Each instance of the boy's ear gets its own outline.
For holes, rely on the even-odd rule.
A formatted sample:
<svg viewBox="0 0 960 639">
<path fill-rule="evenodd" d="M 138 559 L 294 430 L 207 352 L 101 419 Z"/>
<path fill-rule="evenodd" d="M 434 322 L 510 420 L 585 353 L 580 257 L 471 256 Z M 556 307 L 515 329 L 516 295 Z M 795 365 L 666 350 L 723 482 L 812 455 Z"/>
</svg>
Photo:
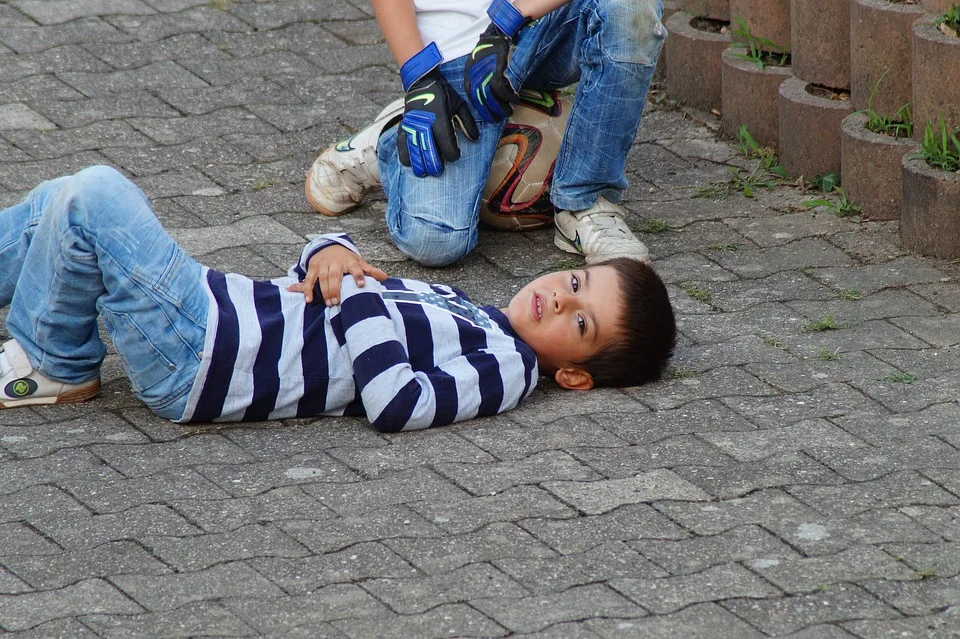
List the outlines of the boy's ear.
<svg viewBox="0 0 960 639">
<path fill-rule="evenodd" d="M 555 374 L 555 380 L 557 384 L 563 388 L 570 390 L 588 390 L 594 387 L 594 381 L 592 375 L 588 372 L 579 368 L 561 368 Z"/>
</svg>

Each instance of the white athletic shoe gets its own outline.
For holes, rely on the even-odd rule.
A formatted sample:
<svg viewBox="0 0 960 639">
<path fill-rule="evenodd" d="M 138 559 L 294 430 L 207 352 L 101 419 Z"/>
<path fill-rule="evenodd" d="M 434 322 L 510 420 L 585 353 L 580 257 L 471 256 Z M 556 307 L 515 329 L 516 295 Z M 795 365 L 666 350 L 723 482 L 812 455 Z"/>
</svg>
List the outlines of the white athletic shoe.
<svg viewBox="0 0 960 639">
<path fill-rule="evenodd" d="M 350 137 L 329 147 L 321 153 L 307 173 L 305 189 L 307 200 L 316 211 L 327 216 L 338 216 L 348 212 L 360 204 L 369 192 L 380 186 L 377 152 L 377 146 L 380 135 L 387 126 L 401 117 L 404 111 L 404 101 L 402 97 L 388 105 L 376 118 L 373 124 Z"/>
<path fill-rule="evenodd" d="M 34 370 L 21 346 L 13 339 L 0 346 L 0 408 L 13 408 L 32 405 L 81 402 L 92 398 L 99 394 L 101 386 L 99 377 L 84 383 L 74 385 L 56 381 L 47 378 Z"/>
<path fill-rule="evenodd" d="M 554 241 L 556 246 L 564 251 L 584 255 L 587 264 L 593 264 L 614 258 L 623 257 L 650 262 L 650 254 L 645 244 L 639 240 L 627 226 L 623 217 L 624 209 L 600 197 L 590 209 L 579 211 L 560 211 L 555 216 L 556 227 Z"/>
</svg>

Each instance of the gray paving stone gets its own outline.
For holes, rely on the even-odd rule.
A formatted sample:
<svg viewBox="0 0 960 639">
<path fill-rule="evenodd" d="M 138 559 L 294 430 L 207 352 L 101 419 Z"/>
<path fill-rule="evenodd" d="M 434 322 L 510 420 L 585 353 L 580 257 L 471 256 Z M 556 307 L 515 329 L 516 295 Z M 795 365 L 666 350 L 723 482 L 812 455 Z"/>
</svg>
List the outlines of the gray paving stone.
<svg viewBox="0 0 960 639">
<path fill-rule="evenodd" d="M 723 603 L 724 607 L 766 633 L 776 635 L 785 634 L 818 623 L 866 619 L 892 619 L 900 616 L 897 612 L 860 588 L 852 585 L 833 585 L 818 593 L 766 600 L 735 599 Z"/>
<path fill-rule="evenodd" d="M 57 512 L 66 518 L 76 514 L 85 514 L 89 512 L 86 508 L 61 489 L 46 485 L 37 485 L 0 497 L 0 522 L 11 522 L 21 520 L 27 520 L 53 512 Z"/>
<path fill-rule="evenodd" d="M 179 229 L 172 233 L 174 238 L 189 254 L 200 257 L 206 254 L 232 246 L 267 241 L 300 245 L 305 244 L 303 239 L 266 216 L 245 217 L 230 226 L 221 226 L 193 229 Z"/>
<path fill-rule="evenodd" d="M 831 555 L 860 544 L 872 544 L 896 542 L 921 542 L 930 543 L 938 541 L 938 536 L 895 509 L 879 509 L 865 512 L 850 517 L 816 518 L 799 521 L 770 522 L 766 525 L 769 529 L 797 549 L 809 556 Z"/>
<path fill-rule="evenodd" d="M 722 397 L 721 401 L 740 414 L 746 416 L 762 428 L 771 429 L 787 424 L 819 418 L 832 418 L 854 413 L 870 413 L 883 414 L 887 413 L 877 402 L 845 383 L 827 383 L 808 392 L 755 397 L 748 396 L 744 397 L 732 396 Z"/>
<path fill-rule="evenodd" d="M 207 532 L 228 532 L 249 524 L 261 522 L 272 522 L 307 519 L 319 522 L 334 517 L 333 513 L 319 502 L 306 494 L 298 487 L 291 486 L 269 490 L 253 496 L 218 500 L 179 500 L 171 499 L 168 503 L 178 512 Z"/>
<path fill-rule="evenodd" d="M 450 503 L 462 501 L 469 498 L 469 494 L 461 490 L 435 472 L 424 468 L 414 468 L 385 476 L 380 479 L 349 483 L 317 483 L 304 487 L 304 491 L 341 515 L 358 515 L 390 505 L 403 504 L 413 505 L 421 502 L 432 503 Z"/>
<path fill-rule="evenodd" d="M 109 578 L 124 574 L 144 574 L 159 575 L 171 572 L 170 568 L 134 542 L 124 540 L 105 543 L 88 549 L 63 552 L 55 554 L 9 556 L 2 559 L 7 568 L 38 590 L 53 590 L 63 588 L 77 582 L 95 578 Z"/>
<path fill-rule="evenodd" d="M 462 436 L 499 459 L 517 461 L 545 451 L 568 451 L 580 446 L 601 447 L 614 447 L 624 445 L 624 441 L 603 428 L 589 418 L 582 417 L 556 420 L 549 423 L 519 428 L 514 424 L 505 423 L 506 428 L 480 428 L 476 430 L 461 432 Z M 622 418 L 628 421 L 633 416 L 627 415 Z"/>
<path fill-rule="evenodd" d="M 750 524 L 768 525 L 772 522 L 799 521 L 818 519 L 815 511 L 781 490 L 769 489 L 760 491 L 739 499 L 733 499 L 715 503 L 659 502 L 656 506 L 657 510 L 678 523 L 699 535 L 715 535 L 738 526 Z"/>
<path fill-rule="evenodd" d="M 852 268 L 817 268 L 812 271 L 813 277 L 839 289 L 855 289 L 866 295 L 882 289 L 907 285 L 928 284 L 942 281 L 944 276 L 940 271 L 914 256 L 907 256 L 881 264 L 869 265 Z"/>
<path fill-rule="evenodd" d="M 442 540 L 399 537 L 385 540 L 383 544 L 408 561 L 418 569 L 430 575 L 441 574 L 466 565 L 494 560 L 498 560 L 498 568 L 505 566 L 499 562 L 505 561 L 512 566 L 515 560 L 522 562 L 534 561 L 557 556 L 555 552 L 513 523 L 497 522 L 484 527 L 476 531 L 459 535 L 446 535 Z"/>
<path fill-rule="evenodd" d="M 56 178 L 62 175 L 74 173 L 82 169 L 92 165 L 108 163 L 105 157 L 95 152 L 88 151 L 52 160 L 46 160 L 20 163 L 13 165 L 0 164 L 0 184 L 12 190 L 26 190 L 31 189 L 37 185 L 39 181 Z"/>
<path fill-rule="evenodd" d="M 877 380 L 901 372 L 897 367 L 893 366 L 878 358 L 874 352 L 847 351 L 842 353 L 836 349 L 827 349 L 812 356 L 807 356 L 800 360 L 796 358 L 786 363 L 755 363 L 744 366 L 747 371 L 769 384 L 790 393 L 804 393 L 827 384 L 844 383 L 853 383 L 859 388 L 866 388 Z"/>
<path fill-rule="evenodd" d="M 10 572 L 4 567 L 0 567 L 0 595 L 17 594 L 24 592 L 29 592 L 33 590 L 31 586 Z"/>
<path fill-rule="evenodd" d="M 883 545 L 883 549 L 893 556 L 915 569 L 918 573 L 942 578 L 951 577 L 960 574 L 960 559 L 956 552 L 960 547 L 956 543 L 952 542 L 926 543 L 891 543 Z"/>
<path fill-rule="evenodd" d="M 639 619 L 613 619 L 591 620 L 586 623 L 589 628 L 605 639 L 619 638 L 638 639 L 669 639 L 680 636 L 692 639 L 752 639 L 765 636 L 715 603 L 693 605 L 668 615 L 657 615 Z"/>
<path fill-rule="evenodd" d="M 627 478 L 582 482 L 543 482 L 543 487 L 564 501 L 573 505 L 580 511 L 590 515 L 603 514 L 627 504 L 667 500 L 686 501 L 706 501 L 710 499 L 709 495 L 699 488 L 681 478 L 668 469 L 656 469 Z"/>
<path fill-rule="evenodd" d="M 519 486 L 504 491 L 494 496 L 476 497 L 451 503 L 435 502 L 413 503 L 412 508 L 425 518 L 448 532 L 456 534 L 474 531 L 488 524 L 496 522 L 515 521 L 529 517 L 538 517 L 562 519 L 575 516 L 575 511 L 556 499 L 546 491 L 534 486 Z"/>
<path fill-rule="evenodd" d="M 562 623 L 552 625 L 540 631 L 529 633 L 516 634 L 514 636 L 526 639 L 599 639 L 599 635 L 587 629 L 585 625 L 574 622 Z"/>
<path fill-rule="evenodd" d="M 33 108 L 63 128 L 72 128 L 86 126 L 96 122 L 118 120 L 135 116 L 150 118 L 171 118 L 177 116 L 178 112 L 165 103 L 144 90 L 131 91 L 105 97 L 84 98 L 76 93 L 77 99 L 68 101 L 58 100 L 45 96 L 31 102 Z M 135 149 L 122 149 L 123 152 L 134 153 Z"/>
<path fill-rule="evenodd" d="M 901 371 L 911 371 L 917 376 L 930 378 L 960 370 L 960 348 L 935 348 L 919 350 L 885 349 L 873 350 L 872 355 L 891 364 Z"/>
<path fill-rule="evenodd" d="M 72 21 L 62 25 L 28 28 L 0 28 L 0 41 L 18 53 L 33 53 L 68 44 L 76 44 L 89 41 L 112 42 L 124 42 L 130 39 L 128 35 L 99 18 L 86 18 Z"/>
<path fill-rule="evenodd" d="M 503 627 L 472 607 L 462 604 L 452 604 L 439 606 L 425 613 L 417 615 L 380 615 L 375 618 L 366 618 L 335 621 L 331 624 L 352 639 L 364 639 L 370 637 L 376 637 L 386 639 L 401 639 L 409 637 L 434 636 L 475 637 L 499 637 L 509 634 Z"/>
<path fill-rule="evenodd" d="M 698 486 L 714 497 L 725 499 L 742 497 L 759 489 L 791 486 L 799 484 L 829 485 L 842 483 L 843 479 L 834 472 L 803 454 L 793 453 L 777 454 L 755 462 L 747 462 L 722 466 L 699 466 L 677 467 L 673 470 L 684 479 Z"/>
<path fill-rule="evenodd" d="M 766 215 L 758 217 L 733 218 L 726 223 L 762 247 L 784 246 L 805 238 L 815 238 L 830 237 L 849 228 L 849 223 L 830 214 L 815 210 L 774 216 Z"/>
<path fill-rule="evenodd" d="M 209 465 L 199 466 L 198 470 L 207 478 L 235 497 L 244 497 L 253 496 L 281 486 L 327 482 L 349 483 L 358 480 L 357 474 L 324 454 L 301 454 L 290 458 L 272 461 Z"/>
<path fill-rule="evenodd" d="M 811 455 L 843 476 L 855 481 L 866 481 L 876 479 L 895 471 L 915 469 L 937 468 L 960 469 L 960 451 L 938 438 L 929 436 L 899 445 L 869 448 L 861 450 L 827 449 L 811 449 Z"/>
<path fill-rule="evenodd" d="M 909 582 L 888 580 L 869 581 L 862 584 L 867 590 L 907 615 L 914 616 L 926 615 L 944 610 L 960 603 L 960 580 L 956 577 L 943 579 L 930 576 L 925 576 Z"/>
<path fill-rule="evenodd" d="M 202 462 L 223 464 L 247 462 L 252 459 L 247 453 L 225 438 L 217 434 L 210 433 L 170 442 L 151 444 L 136 447 L 114 444 L 92 445 L 89 449 L 115 469 L 129 477 L 144 477 L 172 467 L 192 466 Z"/>
<path fill-rule="evenodd" d="M 132 117 L 127 119 L 128 123 L 158 143 L 164 145 L 182 144 L 204 136 L 220 136 L 228 133 L 269 134 L 276 133 L 276 129 L 245 110 L 233 108 L 225 108 L 206 114 L 170 118 L 164 117 Z"/>
<path fill-rule="evenodd" d="M 833 315 L 838 322 L 847 325 L 869 320 L 899 318 L 903 318 L 893 322 L 913 334 L 923 338 L 909 327 L 917 323 L 916 317 L 934 319 L 939 313 L 934 306 L 919 296 L 903 289 L 885 289 L 856 300 L 839 299 L 826 301 L 805 301 L 787 302 L 788 306 L 807 317 L 823 317 L 827 315 Z"/>
<path fill-rule="evenodd" d="M 209 533 L 201 535 L 185 537 L 158 537 L 146 536 L 141 539 L 142 543 L 164 562 L 179 571 L 185 572 L 201 570 L 218 564 L 260 557 L 302 557 L 310 554 L 306 548 L 278 529 L 268 524 L 251 524 L 229 532 L 221 533 Z"/>
<path fill-rule="evenodd" d="M 574 587 L 562 592 L 515 599 L 488 599 L 471 601 L 471 604 L 510 630 L 516 632 L 530 632 L 542 629 L 552 624 L 568 621 L 595 618 L 618 617 L 630 618 L 646 616 L 646 611 L 632 603 L 606 586 L 597 584 Z"/>
<path fill-rule="evenodd" d="M 29 487 L 52 483 L 69 478 L 88 476 L 92 473 L 97 473 L 102 466 L 102 461 L 83 449 L 65 449 L 43 457 L 23 460 L 0 462 L 0 494 L 14 493 Z"/>
<path fill-rule="evenodd" d="M 935 506 L 908 506 L 898 509 L 905 515 L 944 539 L 952 541 L 960 539 L 960 506 L 939 507 Z"/>
<path fill-rule="evenodd" d="M 804 238 L 779 246 L 769 247 L 764 250 L 727 252 L 711 257 L 725 269 L 746 278 L 766 277 L 780 271 L 824 267 L 850 267 L 854 264 L 849 256 L 822 239 L 816 238 Z"/>
<path fill-rule="evenodd" d="M 38 529 L 65 549 L 70 550 L 90 549 L 107 542 L 141 537 L 145 535 L 189 535 L 199 533 L 198 529 L 166 506 L 147 504 L 116 514 L 92 515 L 81 517 L 76 516 L 66 520 L 54 515 L 36 519 L 30 522 Z"/>
<path fill-rule="evenodd" d="M 592 416 L 593 420 L 624 441 L 637 446 L 647 445 L 679 435 L 717 431 L 747 431 L 756 429 L 755 425 L 716 401 L 704 400 L 689 403 L 675 409 L 639 414 L 602 413 Z M 683 438 L 685 444 L 696 445 L 695 440 Z"/>
<path fill-rule="evenodd" d="M 545 481 L 558 481 L 595 480 L 601 478 L 596 472 L 565 452 L 559 451 L 548 451 L 540 453 L 535 453 L 521 460 L 500 462 L 489 464 L 466 464 L 462 463 L 438 464 L 435 467 L 437 471 L 474 495 L 492 495 L 511 487 L 519 485 L 538 484 Z"/>
<path fill-rule="evenodd" d="M 193 8 L 187 8 L 171 13 L 146 16 L 116 15 L 107 19 L 110 23 L 141 41 L 150 41 L 161 40 L 173 35 L 196 32 L 213 31 L 244 31 L 249 28 L 245 23 L 226 12 L 219 10 L 212 4 Z"/>
<path fill-rule="evenodd" d="M 960 290 L 958 290 L 958 283 L 955 278 L 945 276 L 940 278 L 939 282 L 918 284 L 911 285 L 910 289 L 942 308 L 954 312 L 960 311 Z"/>
<path fill-rule="evenodd" d="M 438 576 L 367 580 L 363 584 L 363 588 L 399 614 L 405 615 L 423 613 L 439 604 L 495 598 L 517 599 L 530 595 L 526 589 L 502 572 L 487 564 L 472 564 Z"/>
<path fill-rule="evenodd" d="M 786 636 L 792 639 L 851 639 L 855 636 L 838 626 L 823 624 L 808 627 L 804 629 Z"/>
<path fill-rule="evenodd" d="M 781 454 L 799 450 L 808 442 L 814 442 L 818 450 L 830 448 L 840 448 L 847 451 L 866 447 L 865 443 L 823 419 L 800 421 L 787 426 L 737 433 L 708 433 L 700 436 L 737 460 L 747 462 L 758 461 L 776 454 Z"/>
<path fill-rule="evenodd" d="M 122 70 L 138 68 L 154 62 L 188 60 L 207 58 L 224 59 L 229 57 L 227 53 L 214 45 L 200 34 L 188 33 L 175 35 L 160 41 L 152 42 L 137 42 L 115 43 L 88 42 L 84 44 L 84 48 L 115 69 Z M 173 99 L 177 92 L 165 92 L 165 100 Z"/>
<path fill-rule="evenodd" d="M 374 448 L 335 447 L 328 453 L 369 478 L 378 478 L 395 471 L 443 462 L 485 463 L 494 461 L 493 457 L 457 434 L 449 431 L 430 431 L 422 437 L 415 438 L 391 437 L 389 446 Z"/>
<path fill-rule="evenodd" d="M 675 470 L 679 467 L 689 465 L 720 466 L 730 463 L 730 458 L 719 452 L 713 447 L 692 436 L 681 435 L 667 438 L 650 445 L 613 448 L 599 448 L 583 447 L 571 449 L 572 453 L 579 459 L 608 478 L 624 478 L 631 477 L 643 471 L 653 470 L 661 468 L 671 468 Z"/>
<path fill-rule="evenodd" d="M 17 0 L 16 7 L 40 23 L 46 25 L 65 23 L 80 18 L 85 18 L 117 14 L 140 15 L 149 15 L 154 13 L 153 9 L 140 0 Z"/>
<path fill-rule="evenodd" d="M 582 553 L 555 557 L 533 558 L 512 558 L 498 559 L 493 562 L 495 566 L 515 579 L 531 593 L 538 594 L 563 592 L 573 586 L 585 585 L 590 583 L 629 579 L 664 577 L 668 574 L 641 556 L 624 543 L 615 541 L 605 543 Z"/>
<path fill-rule="evenodd" d="M 955 639 L 958 635 L 957 627 L 960 622 L 960 609 L 954 606 L 937 615 L 885 621 L 866 620 L 847 623 L 843 625 L 859 637 L 867 637 L 874 639 L 901 637 L 915 637 L 919 639 Z"/>
<path fill-rule="evenodd" d="M 150 612 L 164 612 L 176 609 L 193 602 L 215 600 L 234 597 L 260 597 L 266 599 L 283 596 L 283 592 L 245 564 L 238 562 L 215 566 L 196 572 L 152 576 L 146 575 L 125 575 L 114 577 L 111 582 Z"/>
<path fill-rule="evenodd" d="M 117 638 L 131 639 L 164 636 L 208 636 L 216 634 L 224 636 L 249 636 L 257 634 L 254 629 L 228 610 L 222 604 L 211 602 L 190 603 L 169 612 L 147 613 L 125 616 L 88 615 L 83 617 L 83 623 L 96 631 L 98 636 L 110 639 Z"/>
<path fill-rule="evenodd" d="M 0 443 L 6 449 L 22 458 L 30 458 L 43 457 L 59 450 L 81 447 L 88 444 L 99 443 L 115 443 L 132 444 L 148 442 L 147 438 L 128 423 L 111 415 L 107 415 L 100 419 L 94 420 L 82 418 L 45 426 L 3 427 Z"/>
<path fill-rule="evenodd" d="M 629 578 L 612 580 L 609 585 L 654 614 L 669 614 L 693 604 L 733 598 L 746 598 L 767 599 L 779 595 L 780 591 L 756 575 L 737 564 L 721 564 L 707 569 L 702 572 L 678 576 L 653 579 L 641 579 Z"/>
<path fill-rule="evenodd" d="M 800 557 L 797 552 L 777 538 L 758 526 L 750 525 L 732 529 L 713 536 L 702 536 L 676 540 L 643 539 L 629 542 L 628 545 L 656 564 L 675 575 L 700 572 L 713 566 L 735 562 L 758 562 L 763 565 Z"/>
<path fill-rule="evenodd" d="M 649 506 L 641 504 L 623 506 L 614 511 L 600 515 L 578 517 L 573 519 L 528 519 L 521 522 L 523 528 L 552 548 L 563 554 L 581 553 L 607 541 L 625 541 L 648 538 L 661 539 L 681 539 L 689 536 L 687 532 Z"/>
<path fill-rule="evenodd" d="M 33 131 L 49 131 L 55 129 L 56 125 L 26 106 L 19 104 L 0 105 L 0 131 L 5 131 L 5 136 L 16 143 L 17 137 L 15 133 L 22 130 Z"/>
<path fill-rule="evenodd" d="M 76 615 L 101 613 L 122 615 L 140 613 L 142 609 L 107 582 L 99 579 L 86 580 L 57 590 L 21 594 L 17 596 L 0 596 L 0 626 L 11 631 L 25 630 L 54 619 Z"/>
<path fill-rule="evenodd" d="M 141 478 L 125 479 L 118 474 L 91 480 L 76 478 L 61 483 L 73 496 L 96 513 L 120 512 L 147 503 L 170 503 L 180 500 L 198 499 L 207 500 L 227 499 L 229 495 L 191 468 L 176 468 L 163 471 Z"/>
<path fill-rule="evenodd" d="M 231 610 L 259 632 L 282 636 L 286 631 L 299 627 L 306 629 L 322 627 L 321 623 L 344 619 L 379 617 L 388 612 L 384 605 L 354 584 L 336 584 L 321 588 L 308 594 L 280 599 L 255 599 L 247 597 L 229 600 L 225 603 Z"/>
<path fill-rule="evenodd" d="M 297 1 L 280 4 L 244 4 L 231 8 L 235 15 L 259 30 L 274 29 L 287 25 L 315 20 L 317 13 L 317 3 L 307 0 L 295 0 Z M 340 21 L 350 21 L 364 19 L 365 13 L 347 3 L 334 2 L 336 3 L 322 3 L 325 18 L 330 20 L 335 25 Z M 373 25 L 367 24 L 363 30 L 367 33 L 376 29 Z"/>
<path fill-rule="evenodd" d="M 326 552 L 320 555 L 299 558 L 277 557 L 264 557 L 251 559 L 245 562 L 288 593 L 295 595 L 307 594 L 325 586 L 335 583 L 357 583 L 378 578 L 388 585 L 393 580 L 410 580 L 423 575 L 387 546 L 399 542 L 424 541 L 400 538 L 381 542 L 359 543 L 336 552 Z M 429 540 L 430 546 L 436 550 L 446 548 L 446 541 Z"/>
<path fill-rule="evenodd" d="M 836 297 L 835 291 L 817 282 L 803 273 L 795 271 L 786 271 L 771 275 L 765 278 L 740 280 L 716 283 L 711 286 L 713 302 L 728 313 L 742 311 L 771 302 L 785 302 L 799 300 L 830 300 Z"/>
<path fill-rule="evenodd" d="M 358 542 L 377 541 L 394 538 L 422 538 L 435 539 L 443 536 L 443 531 L 435 525 L 409 508 L 402 506 L 389 506 L 360 516 L 338 518 L 329 520 L 319 527 L 311 520 L 302 520 L 278 522 L 277 526 L 316 553 L 326 553 L 344 549 Z"/>
<path fill-rule="evenodd" d="M 662 384 L 656 394 L 642 387 L 626 389 L 627 393 L 640 399 L 656 410 L 660 410 L 677 408 L 692 401 L 723 398 L 725 402 L 730 398 L 748 397 L 753 398 L 775 395 L 776 390 L 736 366 L 713 369 L 695 377 L 676 380 Z"/>
<path fill-rule="evenodd" d="M 804 593 L 823 589 L 825 585 L 846 582 L 857 582 L 875 579 L 894 581 L 918 579 L 917 573 L 881 550 L 871 547 L 855 547 L 833 555 L 810 558 L 804 558 L 765 563 L 761 565 L 754 561 L 751 567 L 780 588 L 789 593 Z"/>
<path fill-rule="evenodd" d="M 54 636 L 60 639 L 99 639 L 98 635 L 92 632 L 87 626 L 83 625 L 74 618 L 55 620 L 40 624 L 28 630 L 8 634 L 19 639 L 47 639 Z"/>
</svg>

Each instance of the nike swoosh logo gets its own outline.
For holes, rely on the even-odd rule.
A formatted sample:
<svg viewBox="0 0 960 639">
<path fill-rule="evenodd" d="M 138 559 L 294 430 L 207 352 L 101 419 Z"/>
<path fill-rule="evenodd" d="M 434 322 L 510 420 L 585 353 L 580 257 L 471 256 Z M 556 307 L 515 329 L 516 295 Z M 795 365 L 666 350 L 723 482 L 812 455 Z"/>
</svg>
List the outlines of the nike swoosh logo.
<svg viewBox="0 0 960 639">
<path fill-rule="evenodd" d="M 435 94 L 425 94 L 421 95 L 417 95 L 407 99 L 407 103 L 418 101 L 422 100 L 425 106 L 429 105 L 435 98 Z"/>
</svg>

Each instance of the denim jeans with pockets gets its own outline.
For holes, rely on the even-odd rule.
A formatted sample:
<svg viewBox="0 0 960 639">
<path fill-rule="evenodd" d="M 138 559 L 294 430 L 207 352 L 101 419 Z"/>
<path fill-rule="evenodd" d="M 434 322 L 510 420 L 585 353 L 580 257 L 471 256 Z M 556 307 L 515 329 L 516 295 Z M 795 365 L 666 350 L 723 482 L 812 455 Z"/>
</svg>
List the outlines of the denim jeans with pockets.
<svg viewBox="0 0 960 639">
<path fill-rule="evenodd" d="M 636 136 L 645 101 L 666 31 L 661 22 L 663 8 L 660 0 L 573 0 L 523 29 L 506 72 L 514 86 L 551 90 L 579 82 L 565 136 L 557 157 L 551 189 L 551 202 L 562 210 L 582 210 L 591 207 L 600 196 L 617 203 L 627 185 L 624 169 L 628 152 Z M 459 260 L 476 246 L 479 207 L 484 186 L 504 123 L 483 123 L 475 113 L 481 136 L 475 143 L 459 135 L 460 160 L 447 164 L 441 177 L 416 178 L 410 169 L 399 165 L 396 148 L 396 126 L 383 134 L 378 145 L 381 181 L 388 198 L 387 223 L 391 237 L 402 252 L 426 266 L 442 266 Z M 451 86 L 463 96 L 463 74 L 466 56 L 443 63 L 439 68 Z"/>
</svg>

